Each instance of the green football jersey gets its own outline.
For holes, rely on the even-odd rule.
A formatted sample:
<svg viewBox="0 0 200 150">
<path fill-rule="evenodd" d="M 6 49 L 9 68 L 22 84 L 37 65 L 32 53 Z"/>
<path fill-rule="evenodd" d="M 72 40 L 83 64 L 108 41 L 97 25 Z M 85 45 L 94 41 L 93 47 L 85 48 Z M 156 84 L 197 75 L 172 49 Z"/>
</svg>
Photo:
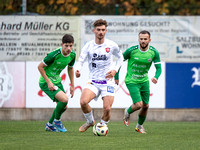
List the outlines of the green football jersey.
<svg viewBox="0 0 200 150">
<path fill-rule="evenodd" d="M 149 45 L 149 49 L 146 51 L 141 51 L 138 44 L 129 48 L 123 53 L 124 59 L 127 60 L 128 58 L 127 73 L 125 79 L 125 83 L 127 84 L 132 83 L 136 84 L 145 82 L 149 80 L 148 77 L 148 72 L 152 63 L 153 62 L 160 65 L 160 57 L 158 52 L 154 47 L 150 46 Z M 159 76 L 161 72 L 160 72 L 156 78 L 158 79 Z"/>
<path fill-rule="evenodd" d="M 61 48 L 59 48 L 49 53 L 48 54 L 43 60 L 43 63 L 47 66 L 44 69 L 46 73 L 46 74 L 51 81 L 53 83 L 57 83 L 61 82 L 61 79 L 60 74 L 64 68 L 68 65 L 72 67 L 74 65 L 76 56 L 75 52 L 73 50 L 68 56 L 64 56 L 61 51 Z M 46 82 L 42 76 L 40 76 L 39 83 L 44 83 Z"/>
</svg>

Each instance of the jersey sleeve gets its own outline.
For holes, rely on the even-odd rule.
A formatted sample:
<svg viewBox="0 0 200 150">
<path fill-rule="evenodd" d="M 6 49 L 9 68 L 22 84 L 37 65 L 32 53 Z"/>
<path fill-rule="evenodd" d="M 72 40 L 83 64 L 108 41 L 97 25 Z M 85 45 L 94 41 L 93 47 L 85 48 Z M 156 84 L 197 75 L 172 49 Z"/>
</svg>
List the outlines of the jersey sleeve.
<svg viewBox="0 0 200 150">
<path fill-rule="evenodd" d="M 130 58 L 130 55 L 132 51 L 132 48 L 131 47 L 127 49 L 123 54 L 124 60 L 126 60 Z"/>
<path fill-rule="evenodd" d="M 80 71 L 83 65 L 83 64 L 85 61 L 88 55 L 88 50 L 89 44 L 88 43 L 82 48 L 81 53 L 79 57 L 78 61 L 76 65 L 76 70 L 79 70 Z"/>
<path fill-rule="evenodd" d="M 121 68 L 121 66 L 115 75 L 114 78 L 115 80 L 119 80 L 119 73 Z"/>
<path fill-rule="evenodd" d="M 43 59 L 43 63 L 47 66 L 53 63 L 55 59 L 55 55 L 56 56 L 54 52 L 49 52 L 51 53 L 48 53 L 46 57 Z"/>
<path fill-rule="evenodd" d="M 75 63 L 76 55 L 76 53 L 74 52 L 72 52 L 72 56 L 70 57 L 74 58 L 72 60 L 68 65 L 68 66 L 73 67 Z"/>
<path fill-rule="evenodd" d="M 158 79 L 161 74 L 162 70 L 161 67 L 161 63 L 159 53 L 156 49 L 155 54 L 155 56 L 153 62 L 154 60 L 155 69 L 156 67 L 156 72 L 154 77 L 157 79 Z"/>
<path fill-rule="evenodd" d="M 161 74 L 162 70 L 161 68 L 161 64 L 155 64 L 156 72 L 154 77 L 157 79 L 158 79 Z"/>
<path fill-rule="evenodd" d="M 160 59 L 159 52 L 157 50 L 153 51 L 155 52 L 155 56 L 153 60 L 155 64 L 156 64 L 160 63 Z"/>
<path fill-rule="evenodd" d="M 123 57 L 122 53 L 117 44 L 114 46 L 113 54 L 117 59 L 114 70 L 116 70 L 116 73 L 118 71 L 121 66 L 123 62 Z"/>
</svg>

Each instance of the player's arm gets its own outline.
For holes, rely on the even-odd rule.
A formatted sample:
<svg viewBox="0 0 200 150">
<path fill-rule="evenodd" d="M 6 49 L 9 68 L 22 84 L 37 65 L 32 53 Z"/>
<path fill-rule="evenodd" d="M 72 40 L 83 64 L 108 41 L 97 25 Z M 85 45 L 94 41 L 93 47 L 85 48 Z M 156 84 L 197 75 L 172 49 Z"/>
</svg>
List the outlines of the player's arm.
<svg viewBox="0 0 200 150">
<path fill-rule="evenodd" d="M 131 47 L 127 49 L 123 54 L 124 61 L 127 61 L 125 60 L 130 59 L 131 52 L 133 51 L 132 47 Z"/>
<path fill-rule="evenodd" d="M 45 80 L 48 85 L 49 90 L 54 91 L 52 90 L 56 90 L 54 86 L 54 85 L 47 76 L 45 70 L 43 69 L 47 66 L 42 62 L 38 65 L 38 69 L 41 75 Z"/>
<path fill-rule="evenodd" d="M 126 50 L 123 54 L 124 61 L 130 58 L 130 56 L 132 49 L 130 48 Z M 119 74 L 121 67 L 117 70 L 119 71 L 115 74 L 114 78 L 115 80 L 115 82 L 118 86 L 119 82 Z"/>
<path fill-rule="evenodd" d="M 68 65 L 68 74 L 70 81 L 71 85 L 70 86 L 70 90 L 71 98 L 72 98 L 74 94 L 74 89 L 75 91 L 74 86 L 74 68 L 73 67 L 75 63 L 76 56 L 75 52 L 73 56 L 74 56 L 74 58 Z"/>
<path fill-rule="evenodd" d="M 154 65 L 156 69 L 155 76 L 151 79 L 154 84 L 156 84 L 158 80 L 158 79 L 160 76 L 162 71 L 161 66 L 160 57 L 158 52 L 156 51 L 154 59 Z"/>
<path fill-rule="evenodd" d="M 123 56 L 121 51 L 118 46 L 117 44 L 114 48 L 113 53 L 113 54 L 117 59 L 114 69 L 108 72 L 107 73 L 106 77 L 105 78 L 109 80 L 112 79 L 113 79 L 113 78 L 118 71 L 121 66 L 123 62 Z"/>
<path fill-rule="evenodd" d="M 118 71 L 115 75 L 114 77 L 115 81 L 115 85 L 116 83 L 118 86 L 119 82 L 119 74 L 121 67 L 120 67 Z"/>
<path fill-rule="evenodd" d="M 117 72 L 118 72 L 118 71 L 121 66 L 123 62 L 123 57 L 122 52 L 117 45 L 116 45 L 113 51 L 113 54 L 117 59 L 114 70 Z"/>
<path fill-rule="evenodd" d="M 68 66 L 68 73 L 71 85 L 70 83 L 70 89 L 71 99 L 73 97 L 74 93 L 74 70 L 72 66 Z"/>
<path fill-rule="evenodd" d="M 77 78 L 80 77 L 81 73 L 80 72 L 83 65 L 87 57 L 88 53 L 87 48 L 88 50 L 88 44 L 87 44 L 82 48 L 81 53 L 79 57 L 78 61 L 75 68 L 75 73 Z"/>
</svg>

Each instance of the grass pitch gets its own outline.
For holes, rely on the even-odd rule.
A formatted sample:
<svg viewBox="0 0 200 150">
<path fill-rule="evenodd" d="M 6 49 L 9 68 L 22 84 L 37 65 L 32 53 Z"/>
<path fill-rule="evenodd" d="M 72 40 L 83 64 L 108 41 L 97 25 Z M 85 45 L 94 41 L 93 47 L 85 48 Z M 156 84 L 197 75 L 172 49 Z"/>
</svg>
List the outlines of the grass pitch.
<svg viewBox="0 0 200 150">
<path fill-rule="evenodd" d="M 45 125 L 47 121 L 0 121 L 0 150 L 41 150 L 82 150 L 86 149 L 88 150 L 92 149 L 125 150 L 146 150 L 144 149 L 151 150 L 195 150 L 200 149 L 200 122 L 145 122 L 144 126 L 146 130 L 147 134 L 140 134 L 134 131 L 136 122 L 131 122 L 129 127 L 124 126 L 123 122 L 115 122 L 111 121 L 108 126 L 109 130 L 108 135 L 105 137 L 94 136 L 91 127 L 85 132 L 81 134 L 78 130 L 79 128 L 84 122 L 63 121 L 64 126 L 69 130 L 65 133 L 58 133 L 48 132 L 44 130 Z"/>
</svg>

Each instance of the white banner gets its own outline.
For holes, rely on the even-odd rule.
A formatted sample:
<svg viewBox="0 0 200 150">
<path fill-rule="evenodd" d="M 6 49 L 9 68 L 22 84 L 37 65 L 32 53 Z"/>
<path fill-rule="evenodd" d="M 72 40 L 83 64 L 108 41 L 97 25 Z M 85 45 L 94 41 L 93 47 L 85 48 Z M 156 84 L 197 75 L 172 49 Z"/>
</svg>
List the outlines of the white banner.
<svg viewBox="0 0 200 150">
<path fill-rule="evenodd" d="M 1 55 L 0 60 L 30 60 L 37 61 L 41 60 L 49 52 L 61 46 L 62 38 L 64 34 L 70 34 L 74 37 L 75 41 L 74 48 L 75 52 L 78 48 L 79 51 L 80 41 L 80 17 L 48 16 L 0 16 L 0 51 Z M 80 52 L 78 51 L 77 54 Z"/>
<path fill-rule="evenodd" d="M 67 16 L 68 17 L 62 16 L 0 16 L 0 52 L 1 54 L 0 61 L 14 60 L 27 61 L 39 61 L 49 52 L 60 46 L 62 36 L 67 33 L 74 35 L 75 43 L 74 48 L 76 51 L 78 57 L 80 52 L 80 48 L 88 41 L 94 38 L 92 30 L 92 25 L 95 20 L 101 18 L 107 20 L 108 24 L 108 31 L 106 37 L 118 43 L 120 48 L 124 51 L 129 47 L 138 44 L 138 35 L 139 31 L 144 30 L 150 31 L 152 40 L 150 44 L 156 48 L 159 51 L 162 61 L 171 62 L 200 62 L 200 28 L 198 27 L 200 23 L 200 16 L 73 16 L 75 17 Z"/>
<path fill-rule="evenodd" d="M 1 107 L 6 108 L 25 108 L 25 93 L 26 95 L 25 86 L 25 62 L 15 62 L 11 61 L 13 62 L 0 62 L 0 109 Z"/>
<path fill-rule="evenodd" d="M 156 48 L 159 51 L 162 61 L 171 62 L 200 62 L 200 30 L 199 26 L 200 22 L 200 16 L 180 16 L 182 17 L 176 16 L 82 16 L 81 48 L 87 42 L 93 39 L 94 35 L 92 31 L 92 25 L 94 21 L 101 18 L 107 20 L 108 24 L 108 31 L 106 37 L 118 43 L 120 48 L 124 51 L 129 47 L 134 45 L 138 45 L 138 33 L 142 30 L 148 30 L 151 34 L 151 38 L 152 40 L 150 44 Z"/>
<path fill-rule="evenodd" d="M 39 80 L 40 74 L 37 68 L 39 62 L 27 62 L 26 65 L 26 108 L 55 108 L 56 105 L 45 93 L 40 90 L 39 85 Z M 165 108 L 165 63 L 162 63 L 162 73 L 159 79 L 159 80 L 158 84 L 154 85 L 153 83 L 150 83 L 151 94 L 150 97 L 150 108 Z M 129 106 L 133 103 L 132 102 L 131 98 L 124 82 L 124 80 L 126 72 L 126 67 L 127 63 L 125 62 L 124 62 L 120 72 L 120 82 L 119 86 L 116 86 L 116 94 L 114 102 L 112 108 L 124 108 Z M 88 68 L 88 64 L 86 63 L 85 62 L 81 72 L 81 76 L 82 77 L 78 78 L 75 77 L 75 89 L 74 98 L 69 98 L 68 107 L 71 108 L 80 108 L 80 98 L 82 90 L 87 82 L 89 69 Z M 62 82 L 66 91 L 66 94 L 70 97 L 69 90 L 69 80 L 66 68 L 61 74 Z M 93 100 L 89 103 L 92 108 L 102 108 L 103 104 L 100 96 L 97 102 Z M 149 73 L 149 78 L 153 77 L 155 73 L 155 69 L 154 66 L 152 66 Z"/>
</svg>

